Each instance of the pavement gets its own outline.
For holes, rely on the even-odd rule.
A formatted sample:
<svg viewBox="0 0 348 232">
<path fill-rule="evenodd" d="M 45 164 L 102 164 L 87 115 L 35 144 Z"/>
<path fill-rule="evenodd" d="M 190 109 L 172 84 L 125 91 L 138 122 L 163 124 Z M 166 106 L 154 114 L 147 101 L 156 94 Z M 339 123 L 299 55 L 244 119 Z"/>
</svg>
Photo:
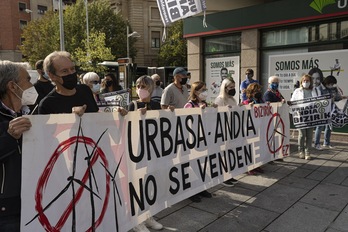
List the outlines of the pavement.
<svg viewBox="0 0 348 232">
<path fill-rule="evenodd" d="M 310 151 L 313 159 L 308 161 L 303 159 L 299 159 L 297 153 L 297 141 L 292 137 L 291 142 L 291 155 L 283 160 L 262 166 L 265 172 L 256 176 L 244 175 L 234 177 L 240 181 L 233 187 L 217 186 L 208 190 L 213 194 L 213 198 L 202 198 L 201 203 L 195 203 L 188 199 L 180 202 L 162 211 L 155 216 L 156 220 L 164 225 L 162 232 L 178 231 L 183 232 L 193 232 L 197 231 L 204 232 L 252 232 L 256 231 L 269 232 L 291 232 L 316 232 L 320 231 L 331 232 L 339 232 L 348 231 L 348 140 L 345 134 L 343 138 L 332 141 L 333 149 L 328 148 L 321 151 L 314 150 Z M 330 138 L 335 140 L 335 135 Z"/>
</svg>

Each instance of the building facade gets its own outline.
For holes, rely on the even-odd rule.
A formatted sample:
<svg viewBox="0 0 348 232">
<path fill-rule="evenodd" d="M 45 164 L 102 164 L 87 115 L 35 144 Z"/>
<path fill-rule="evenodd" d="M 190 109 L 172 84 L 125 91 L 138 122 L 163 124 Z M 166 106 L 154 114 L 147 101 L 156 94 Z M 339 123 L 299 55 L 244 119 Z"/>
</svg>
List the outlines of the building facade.
<svg viewBox="0 0 348 232">
<path fill-rule="evenodd" d="M 343 94 L 347 95 L 348 83 L 347 73 L 348 63 L 348 1 L 341 0 L 329 2 L 325 5 L 322 1 L 302 0 L 281 0 L 210 14 L 206 16 L 207 28 L 202 27 L 202 16 L 185 19 L 184 24 L 184 36 L 188 42 L 188 66 L 193 80 L 202 79 L 209 85 L 218 81 L 218 71 L 226 65 L 238 86 L 245 78 L 245 69 L 252 68 L 255 72 L 255 76 L 266 91 L 268 77 L 272 75 L 278 75 L 281 81 L 280 85 L 282 93 L 289 100 L 295 84 L 301 77 L 313 68 L 318 68 L 322 70 L 324 76 L 335 75 Z M 340 69 L 334 69 L 336 65 Z M 346 127 L 343 131 L 348 131 Z"/>
</svg>

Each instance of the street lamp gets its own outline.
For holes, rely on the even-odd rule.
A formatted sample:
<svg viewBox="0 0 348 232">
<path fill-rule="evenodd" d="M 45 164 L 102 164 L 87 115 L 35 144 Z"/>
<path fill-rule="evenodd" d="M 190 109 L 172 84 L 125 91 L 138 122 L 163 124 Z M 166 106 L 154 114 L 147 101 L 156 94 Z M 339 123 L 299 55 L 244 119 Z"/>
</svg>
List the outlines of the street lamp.
<svg viewBox="0 0 348 232">
<path fill-rule="evenodd" d="M 85 0 L 86 14 L 86 25 L 87 41 L 87 55 L 88 57 L 89 47 L 89 27 L 88 12 L 88 0 Z"/>
<path fill-rule="evenodd" d="M 60 50 L 63 51 L 65 50 L 64 39 L 64 31 L 63 14 L 63 7 L 62 0 L 59 0 L 59 17 L 60 33 Z"/>
<path fill-rule="evenodd" d="M 129 32 L 129 27 L 127 24 L 127 58 L 129 58 L 129 38 L 132 37 L 140 37 L 140 34 L 135 31 L 133 31 L 130 35 Z"/>
</svg>

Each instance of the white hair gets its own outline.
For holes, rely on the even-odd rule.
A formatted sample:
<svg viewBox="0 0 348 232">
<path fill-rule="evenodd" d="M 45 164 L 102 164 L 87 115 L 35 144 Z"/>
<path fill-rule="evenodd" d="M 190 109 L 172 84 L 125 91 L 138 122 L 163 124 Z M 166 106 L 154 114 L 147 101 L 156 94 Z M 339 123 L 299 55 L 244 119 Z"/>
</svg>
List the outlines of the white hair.
<svg viewBox="0 0 348 232">
<path fill-rule="evenodd" d="M 96 76 L 99 81 L 100 79 L 97 73 L 93 72 L 87 72 L 83 77 L 83 82 L 85 83 L 89 83 L 91 81 L 96 79 Z"/>
<path fill-rule="evenodd" d="M 277 76 L 270 76 L 268 79 L 268 83 L 272 83 L 275 79 L 276 80 L 279 82 L 279 77 Z"/>
</svg>

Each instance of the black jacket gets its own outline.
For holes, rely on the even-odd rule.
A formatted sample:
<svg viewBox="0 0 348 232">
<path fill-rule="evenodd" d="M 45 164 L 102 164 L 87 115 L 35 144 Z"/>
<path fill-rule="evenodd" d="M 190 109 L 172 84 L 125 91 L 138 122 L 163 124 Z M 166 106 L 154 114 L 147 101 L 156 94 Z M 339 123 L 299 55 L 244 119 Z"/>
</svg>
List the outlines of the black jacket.
<svg viewBox="0 0 348 232">
<path fill-rule="evenodd" d="M 10 215 L 16 215 L 20 214 L 20 205 L 21 183 L 21 145 L 22 141 L 15 139 L 7 133 L 9 123 L 14 117 L 9 110 L 4 108 L 0 101 L 0 217 Z"/>
</svg>

